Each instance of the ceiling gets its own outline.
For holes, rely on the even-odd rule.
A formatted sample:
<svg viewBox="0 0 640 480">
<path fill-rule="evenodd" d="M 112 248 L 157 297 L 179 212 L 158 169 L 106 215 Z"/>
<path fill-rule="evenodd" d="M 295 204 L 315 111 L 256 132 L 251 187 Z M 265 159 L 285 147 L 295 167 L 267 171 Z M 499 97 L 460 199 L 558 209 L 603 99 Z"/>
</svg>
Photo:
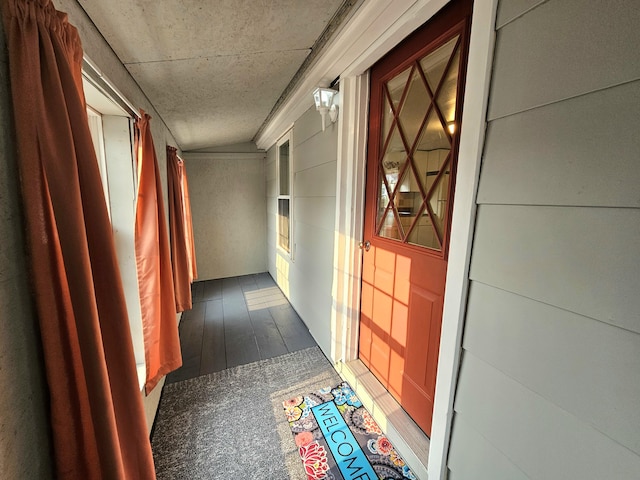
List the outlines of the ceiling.
<svg viewBox="0 0 640 480">
<path fill-rule="evenodd" d="M 356 2 L 339 0 L 110 0 L 79 0 L 80 4 L 147 96 L 171 131 L 181 149 L 185 151 L 219 147 L 252 141 L 276 104 L 300 69 L 308 64 L 313 46 L 315 55 L 326 40 L 327 34 L 341 21 Z"/>
</svg>

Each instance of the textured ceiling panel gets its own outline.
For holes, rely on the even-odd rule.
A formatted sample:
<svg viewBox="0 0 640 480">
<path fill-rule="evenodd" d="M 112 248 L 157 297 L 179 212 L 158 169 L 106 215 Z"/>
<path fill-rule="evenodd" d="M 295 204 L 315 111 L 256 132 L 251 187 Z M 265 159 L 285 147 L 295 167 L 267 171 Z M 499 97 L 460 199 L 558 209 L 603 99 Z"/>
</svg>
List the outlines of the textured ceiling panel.
<svg viewBox="0 0 640 480">
<path fill-rule="evenodd" d="M 131 72 L 170 128 L 183 149 L 188 150 L 247 141 L 251 139 L 279 96 L 306 56 L 306 52 L 273 52 L 199 59 L 128 65 Z"/>
<path fill-rule="evenodd" d="M 79 2 L 147 95 L 174 134 L 181 148 L 185 150 L 248 141 L 252 138 L 307 55 L 316 40 L 344 0 L 207 0 L 79 0 Z"/>
</svg>

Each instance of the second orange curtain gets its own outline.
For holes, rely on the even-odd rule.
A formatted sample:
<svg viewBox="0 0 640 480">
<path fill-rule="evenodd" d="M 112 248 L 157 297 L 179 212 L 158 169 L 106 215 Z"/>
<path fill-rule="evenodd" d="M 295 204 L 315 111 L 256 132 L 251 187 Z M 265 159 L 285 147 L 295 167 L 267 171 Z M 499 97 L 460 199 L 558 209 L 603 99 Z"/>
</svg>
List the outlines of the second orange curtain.
<svg viewBox="0 0 640 480">
<path fill-rule="evenodd" d="M 171 244 L 171 253 L 175 294 L 176 311 L 181 312 L 192 308 L 191 284 L 197 276 L 195 261 L 195 251 L 193 237 L 191 211 L 186 172 L 184 162 L 178 155 L 175 147 L 167 146 L 167 170 L 169 197 L 169 209 Z"/>
<path fill-rule="evenodd" d="M 138 167 L 138 191 L 136 209 L 135 242 L 136 257 L 145 349 L 146 371 L 145 392 L 150 393 L 164 375 L 180 367 L 182 363 L 174 298 L 174 285 L 159 169 L 150 127 L 150 116 L 141 110 L 141 117 L 135 123 L 135 145 Z"/>
</svg>

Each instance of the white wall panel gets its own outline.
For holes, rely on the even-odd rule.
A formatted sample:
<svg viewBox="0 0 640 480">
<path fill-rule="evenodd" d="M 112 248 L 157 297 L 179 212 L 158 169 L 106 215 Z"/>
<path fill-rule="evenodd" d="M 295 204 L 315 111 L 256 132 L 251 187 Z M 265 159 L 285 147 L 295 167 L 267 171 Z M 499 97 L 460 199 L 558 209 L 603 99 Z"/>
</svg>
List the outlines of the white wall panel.
<svg viewBox="0 0 640 480">
<path fill-rule="evenodd" d="M 465 352 L 458 388 L 458 394 L 455 406 L 456 413 L 472 428 L 481 433 L 484 438 L 507 457 L 532 479 L 637 480 L 640 469 L 640 457 L 581 420 L 549 402 L 539 395 L 470 354 Z"/>
<path fill-rule="evenodd" d="M 302 144 L 295 144 L 294 151 L 294 167 L 296 172 L 302 171 L 326 163 L 331 162 L 335 163 L 337 154 L 337 148 L 336 139 L 324 138 L 328 135 L 327 131 L 327 135 L 320 134 L 310 138 Z M 297 139 L 294 131 L 294 141 Z"/>
<path fill-rule="evenodd" d="M 267 253 L 269 270 L 324 352 L 329 356 L 331 347 L 330 336 L 332 273 L 337 161 L 337 128 L 329 128 L 322 133 L 319 115 L 312 106 L 295 122 L 292 133 L 293 196 L 292 201 L 292 244 L 293 260 L 277 249 L 276 234 L 277 207 L 274 200 L 269 199 L 268 214 L 268 233 L 269 241 Z M 273 157 L 273 168 L 275 172 L 276 147 L 268 149 L 268 163 Z M 269 192 L 276 189 L 269 180 Z"/>
<path fill-rule="evenodd" d="M 640 455 L 640 410 L 637 403 L 640 395 L 640 335 L 498 289 L 474 281 L 470 291 L 468 314 L 463 348 L 559 407 L 574 415 L 616 441 Z"/>
<path fill-rule="evenodd" d="M 296 252 L 296 260 L 291 270 L 303 275 L 299 278 L 304 279 L 305 290 L 308 285 L 313 284 L 321 288 L 315 292 L 319 295 L 321 291 L 330 296 L 331 289 L 327 287 L 331 285 L 332 274 L 326 272 L 327 256 L 331 261 L 332 257 L 324 252 L 320 252 L 315 249 L 307 248 L 299 246 Z M 310 286 L 309 290 L 314 291 Z"/>
<path fill-rule="evenodd" d="M 640 209 L 579 208 L 482 205 L 479 209 L 471 268 L 472 279 L 624 328 L 640 333 L 640 274 Z"/>
<path fill-rule="evenodd" d="M 296 221 L 309 225 L 326 229 L 332 231 L 334 227 L 335 205 L 335 198 L 329 197 L 316 197 L 304 198 L 296 198 L 295 211 L 295 215 Z"/>
<path fill-rule="evenodd" d="M 299 145 L 321 132 L 322 123 L 321 122 L 321 117 L 314 105 L 306 110 L 306 112 L 295 121 L 295 136 L 294 141 L 295 145 Z M 309 99 L 311 96 L 311 91 L 309 94 Z"/>
<path fill-rule="evenodd" d="M 489 118 L 493 119 L 640 78 L 640 56 L 637 52 L 637 47 L 640 43 L 640 9 L 636 0 L 618 0 L 590 2 L 586 3 L 582 0 L 552 0 L 539 6 L 500 30 L 498 36 L 489 108 Z"/>
<path fill-rule="evenodd" d="M 277 176 L 276 163 L 276 154 L 277 150 L 274 145 L 274 147 L 268 150 L 266 154 L 265 163 L 265 177 L 267 181 L 275 181 Z"/>
<path fill-rule="evenodd" d="M 640 81 L 637 81 L 493 121 L 488 128 L 482 174 L 478 195 L 478 203 L 640 207 L 640 165 L 639 161 L 640 135 L 623 133 L 632 125 L 637 125 L 640 102 Z"/>
<path fill-rule="evenodd" d="M 501 28 L 507 23 L 512 21 L 518 17 L 524 14 L 528 11 L 545 2 L 547 0 L 503 0 L 499 5 L 496 21 L 496 28 Z"/>
<path fill-rule="evenodd" d="M 640 103 L 639 9 L 636 1 L 584 2 L 577 0 L 500 0 L 488 123 L 477 201 L 479 205 L 471 261 L 471 288 L 468 300 L 461 367 L 456 396 L 449 466 L 452 480 L 467 478 L 596 479 L 640 479 L 640 376 L 640 241 L 640 179 L 637 107 Z"/>
<path fill-rule="evenodd" d="M 327 249 L 326 245 L 333 241 L 334 231 L 323 227 L 314 226 L 308 223 L 300 222 L 295 222 L 296 237 L 296 241 L 299 247 L 310 253 L 316 263 L 321 264 L 328 262 L 331 263 L 333 259 L 333 252 Z M 296 257 L 296 263 L 300 258 L 300 254 L 298 251 Z"/>
<path fill-rule="evenodd" d="M 337 173 L 336 166 L 336 161 L 322 164 L 296 173 L 295 178 L 295 192 L 301 197 L 303 196 L 307 198 L 318 197 L 336 197 L 336 177 Z"/>
<path fill-rule="evenodd" d="M 515 466 L 505 455 L 492 445 L 480 434 L 467 424 L 462 416 L 457 416 L 454 423 L 451 440 L 452 444 L 450 452 L 448 465 L 451 472 L 448 480 L 526 480 L 530 478 Z"/>
<path fill-rule="evenodd" d="M 267 197 L 267 213 L 269 217 L 268 220 L 268 225 L 275 229 L 276 221 L 275 217 L 277 213 L 277 199 L 274 195 L 273 197 Z"/>
<path fill-rule="evenodd" d="M 275 179 L 268 179 L 266 183 L 266 193 L 268 198 L 276 197 L 277 191 L 277 183 Z"/>
<path fill-rule="evenodd" d="M 326 266 L 314 261 L 312 252 L 302 250 L 298 252 L 298 258 L 295 264 L 291 264 L 288 287 L 292 304 L 309 329 L 315 340 L 325 353 L 330 351 L 330 333 L 329 322 L 331 310 L 331 275 L 325 274 Z"/>
<path fill-rule="evenodd" d="M 273 278 L 277 279 L 276 261 L 275 254 L 277 247 L 277 172 L 276 155 L 277 149 L 274 145 L 266 152 L 265 167 L 266 191 L 266 254 L 267 258 L 266 263 L 266 268 Z"/>
</svg>

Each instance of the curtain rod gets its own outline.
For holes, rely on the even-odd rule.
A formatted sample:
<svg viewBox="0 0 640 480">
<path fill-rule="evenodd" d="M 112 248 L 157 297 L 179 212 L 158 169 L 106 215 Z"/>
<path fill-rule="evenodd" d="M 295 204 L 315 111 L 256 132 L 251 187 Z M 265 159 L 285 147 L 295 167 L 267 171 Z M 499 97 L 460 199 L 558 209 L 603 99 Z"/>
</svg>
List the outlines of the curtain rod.
<svg viewBox="0 0 640 480">
<path fill-rule="evenodd" d="M 113 84 L 85 54 L 83 57 L 82 70 L 83 76 L 97 88 L 127 113 L 134 118 L 140 118 L 140 114 L 138 110 Z"/>
</svg>

